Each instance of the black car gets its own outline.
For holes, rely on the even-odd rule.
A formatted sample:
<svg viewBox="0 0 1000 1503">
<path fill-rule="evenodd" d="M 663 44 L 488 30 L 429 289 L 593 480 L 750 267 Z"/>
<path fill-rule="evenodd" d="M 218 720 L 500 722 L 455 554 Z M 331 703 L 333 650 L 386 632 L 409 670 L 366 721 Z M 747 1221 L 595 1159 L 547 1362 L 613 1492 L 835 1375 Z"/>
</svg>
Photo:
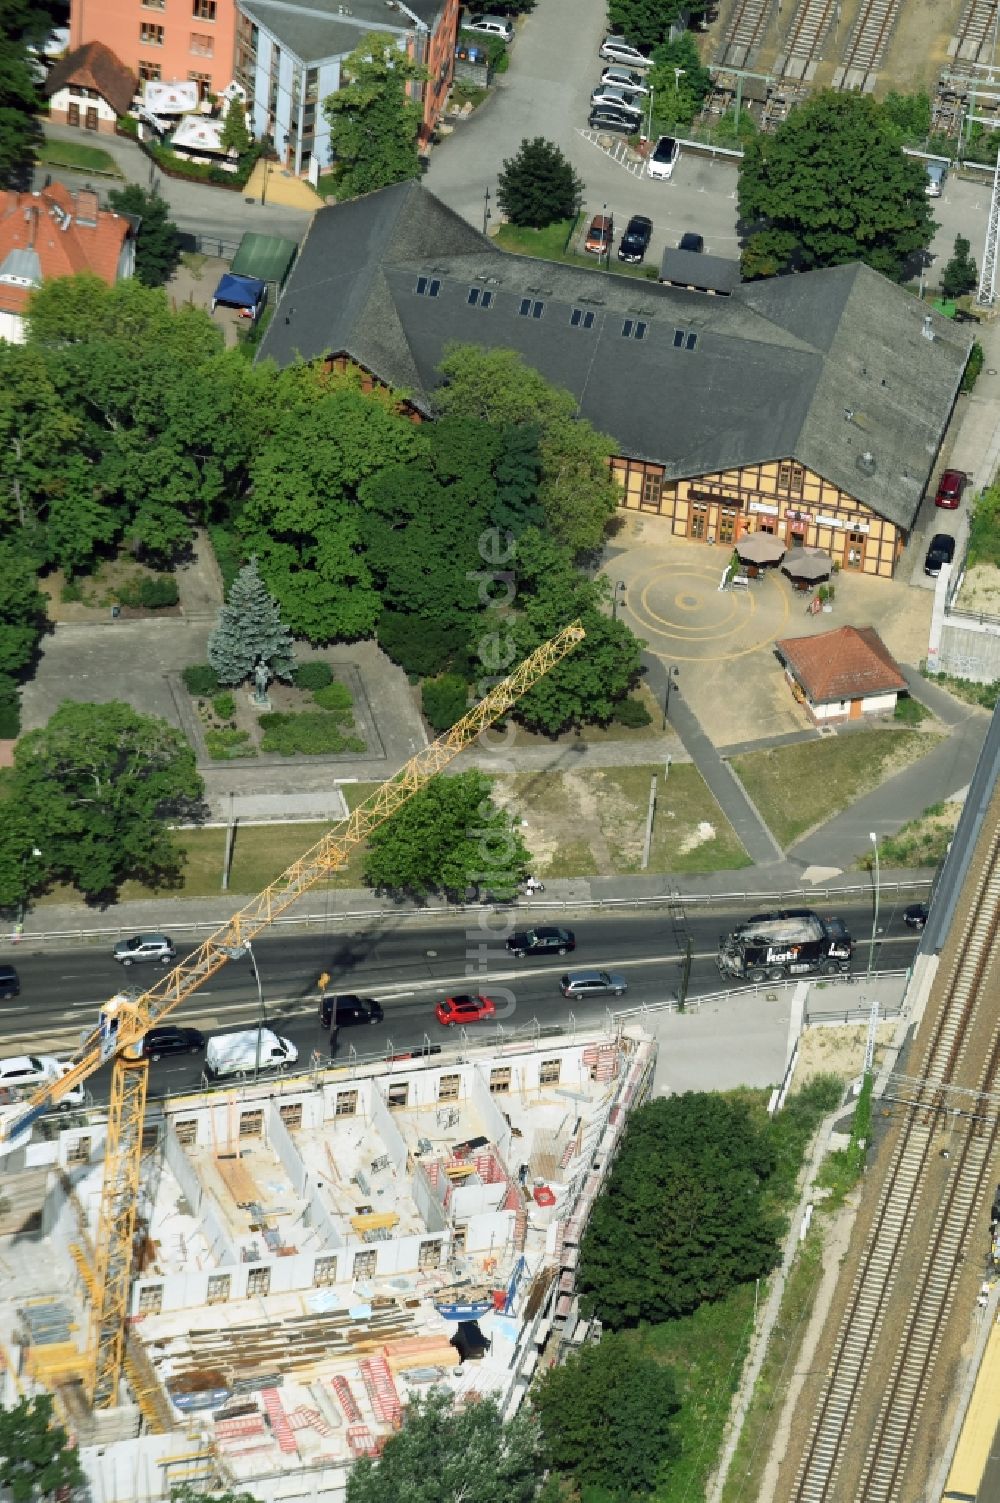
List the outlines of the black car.
<svg viewBox="0 0 1000 1503">
<path fill-rule="evenodd" d="M 198 1054 L 205 1048 L 205 1036 L 196 1028 L 171 1025 L 163 1025 L 150 1029 L 144 1036 L 142 1046 L 142 1056 L 155 1062 L 164 1056 L 174 1054 Z"/>
<path fill-rule="evenodd" d="M 20 985 L 18 973 L 12 965 L 4 964 L 0 966 L 0 999 L 11 999 L 20 995 Z"/>
<path fill-rule="evenodd" d="M 335 1023 L 337 1027 L 358 1024 L 372 1024 L 381 1023 L 384 1018 L 383 1008 L 377 1000 L 370 998 L 363 998 L 354 994 L 332 995 L 323 996 L 320 1003 L 319 1014 L 321 1025 L 328 1028 Z"/>
<path fill-rule="evenodd" d="M 641 114 L 608 105 L 599 105 L 591 110 L 587 123 L 591 129 L 620 131 L 625 134 L 637 133 L 641 123 Z"/>
<path fill-rule="evenodd" d="M 939 574 L 943 565 L 952 563 L 955 552 L 955 539 L 945 534 L 935 534 L 932 539 L 926 554 L 924 568 L 925 575 L 935 577 Z"/>
<path fill-rule="evenodd" d="M 910 905 L 905 909 L 903 915 L 904 923 L 909 927 L 921 932 L 926 923 L 928 915 L 928 904 L 924 902 L 919 902 Z"/>
<path fill-rule="evenodd" d="M 637 263 L 642 261 L 650 243 L 653 228 L 652 221 L 645 216 L 633 215 L 629 220 L 619 246 L 618 257 L 622 262 Z"/>
<path fill-rule="evenodd" d="M 701 254 L 704 250 L 704 238 L 701 234 L 694 232 L 685 232 L 681 237 L 678 243 L 678 249 Z"/>
<path fill-rule="evenodd" d="M 529 954 L 538 954 L 551 953 L 562 955 L 575 949 L 575 933 L 565 928 L 548 926 L 530 929 L 523 931 L 516 931 L 509 936 L 506 942 L 506 949 L 519 958 Z"/>
</svg>

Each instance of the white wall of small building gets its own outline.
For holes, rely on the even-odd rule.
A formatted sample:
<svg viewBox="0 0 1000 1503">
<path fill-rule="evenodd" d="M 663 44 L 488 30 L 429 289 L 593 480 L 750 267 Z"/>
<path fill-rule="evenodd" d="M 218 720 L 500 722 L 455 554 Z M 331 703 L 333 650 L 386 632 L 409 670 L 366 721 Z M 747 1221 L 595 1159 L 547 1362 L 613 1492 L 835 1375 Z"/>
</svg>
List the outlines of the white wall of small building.
<svg viewBox="0 0 1000 1503">
<path fill-rule="evenodd" d="M 83 122 L 89 109 L 97 110 L 98 131 L 104 134 L 114 133 L 117 117 L 116 112 L 104 98 L 96 95 L 94 91 L 68 84 L 51 96 L 50 110 L 54 118 L 66 121 L 71 104 L 75 104 L 79 109 L 81 130 L 85 130 Z"/>
<path fill-rule="evenodd" d="M 20 344 L 26 342 L 26 331 L 23 316 L 15 313 L 0 311 L 0 338 L 10 343 Z"/>
<path fill-rule="evenodd" d="M 825 721 L 841 720 L 850 716 L 852 700 L 847 699 L 841 701 L 815 705 L 810 702 L 810 708 L 815 719 L 820 722 Z M 886 694 L 866 696 L 862 698 L 862 715 L 893 713 L 898 696 L 894 691 Z"/>
</svg>

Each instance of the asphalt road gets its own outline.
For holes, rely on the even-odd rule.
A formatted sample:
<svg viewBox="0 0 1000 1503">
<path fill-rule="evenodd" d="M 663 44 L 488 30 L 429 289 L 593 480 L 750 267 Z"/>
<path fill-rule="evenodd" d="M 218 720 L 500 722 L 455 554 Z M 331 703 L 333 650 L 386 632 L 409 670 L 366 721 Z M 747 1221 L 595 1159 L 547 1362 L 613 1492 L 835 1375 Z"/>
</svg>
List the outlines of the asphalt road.
<svg viewBox="0 0 1000 1503">
<path fill-rule="evenodd" d="M 316 933 L 265 936 L 254 945 L 268 1025 L 297 1046 L 302 1067 L 314 1050 L 328 1051 L 327 1035 L 318 1023 L 316 979 L 324 969 L 331 974 L 330 991 L 352 991 L 379 998 L 386 1014 L 383 1024 L 340 1030 L 340 1058 L 353 1046 L 359 1055 L 398 1053 L 453 1041 L 453 1032 L 436 1023 L 434 1004 L 449 993 L 481 989 L 497 1001 L 497 1020 L 503 1028 L 585 1026 L 604 1017 L 607 1009 L 660 1003 L 675 994 L 680 980 L 685 944 L 684 926 L 666 911 L 583 914 L 560 919 L 575 930 L 578 945 L 573 956 L 515 959 L 484 929 L 450 921 L 424 925 L 381 923 L 363 927 L 348 940 Z M 122 969 L 110 956 L 109 951 L 18 952 L 21 997 L 0 1005 L 1 1053 L 70 1053 L 95 1025 L 100 1004 L 121 987 L 150 984 L 161 975 L 159 967 Z M 176 1020 L 212 1033 L 257 1025 L 257 989 L 247 961 L 232 962 L 175 1015 Z M 714 961 L 720 935 L 751 910 L 746 907 L 692 912 L 688 921 L 693 956 L 690 996 L 719 991 L 721 982 Z M 562 997 L 557 978 L 570 966 L 618 969 L 629 981 L 626 997 L 571 1003 Z M 902 901 L 882 904 L 873 965 L 884 970 L 908 965 L 917 937 L 902 924 Z M 196 1087 L 201 1075 L 201 1058 L 176 1055 L 151 1065 L 151 1093 L 155 1095 Z M 838 904 L 837 910 L 855 937 L 857 971 L 867 967 L 872 918 L 871 903 Z M 107 1099 L 107 1068 L 89 1083 L 95 1102 Z M 486 1042 L 496 1034 L 494 1023 L 471 1026 L 469 1040 Z"/>
</svg>

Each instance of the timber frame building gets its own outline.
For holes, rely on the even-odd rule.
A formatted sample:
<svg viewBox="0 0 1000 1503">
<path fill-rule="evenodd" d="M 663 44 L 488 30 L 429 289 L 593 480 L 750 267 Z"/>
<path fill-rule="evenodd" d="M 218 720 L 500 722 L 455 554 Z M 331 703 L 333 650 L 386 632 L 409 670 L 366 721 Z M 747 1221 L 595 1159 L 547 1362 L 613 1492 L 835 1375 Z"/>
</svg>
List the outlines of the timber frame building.
<svg viewBox="0 0 1000 1503">
<path fill-rule="evenodd" d="M 612 437 L 623 508 L 658 518 L 672 533 L 727 547 L 753 529 L 776 533 L 789 543 L 826 547 L 844 569 L 890 577 L 908 540 L 952 413 L 971 344 L 969 334 L 860 263 L 736 286 L 728 297 L 510 254 L 500 250 L 418 183 L 410 182 L 316 213 L 260 354 L 284 366 L 297 358 L 358 366 L 375 380 L 403 392 L 414 412 L 432 418 L 438 365 L 451 341 L 514 349 L 548 380 L 573 392 L 581 416 Z"/>
</svg>

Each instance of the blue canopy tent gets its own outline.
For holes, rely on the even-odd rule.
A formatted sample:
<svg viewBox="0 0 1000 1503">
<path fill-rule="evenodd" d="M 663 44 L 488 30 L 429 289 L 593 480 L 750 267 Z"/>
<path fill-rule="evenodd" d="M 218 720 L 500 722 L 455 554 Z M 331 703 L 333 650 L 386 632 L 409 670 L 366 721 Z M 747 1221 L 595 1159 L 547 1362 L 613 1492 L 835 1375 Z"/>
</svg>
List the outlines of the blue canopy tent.
<svg viewBox="0 0 1000 1503">
<path fill-rule="evenodd" d="M 239 308 L 245 315 L 255 320 L 264 308 L 267 298 L 267 283 L 257 278 L 226 273 L 221 278 L 212 297 L 212 313 L 218 304 L 222 304 Z"/>
</svg>

